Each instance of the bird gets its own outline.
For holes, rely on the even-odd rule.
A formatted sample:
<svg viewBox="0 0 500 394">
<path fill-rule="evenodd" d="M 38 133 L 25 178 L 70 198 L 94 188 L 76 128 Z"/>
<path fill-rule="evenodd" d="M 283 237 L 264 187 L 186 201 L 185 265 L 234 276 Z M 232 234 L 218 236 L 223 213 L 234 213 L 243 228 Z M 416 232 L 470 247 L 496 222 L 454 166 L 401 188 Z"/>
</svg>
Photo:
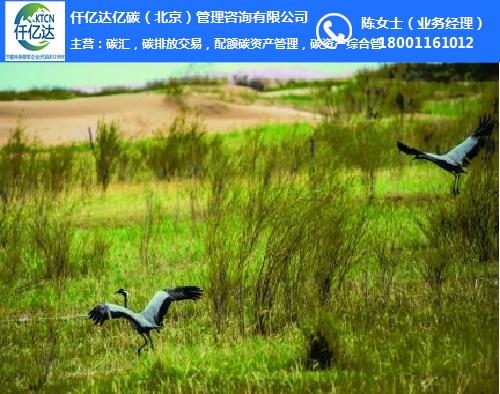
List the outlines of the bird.
<svg viewBox="0 0 500 394">
<path fill-rule="evenodd" d="M 101 326 L 107 320 L 122 318 L 129 320 L 132 326 L 144 339 L 144 343 L 137 350 L 137 355 L 140 356 L 141 350 L 149 343 L 154 352 L 154 346 L 150 336 L 150 331 L 155 330 L 159 331 L 163 326 L 163 319 L 173 301 L 188 300 L 186 299 L 197 300 L 203 295 L 203 290 L 197 286 L 179 286 L 172 289 L 164 289 L 156 292 L 142 312 L 136 313 L 129 309 L 127 305 L 128 293 L 125 289 L 121 288 L 114 294 L 121 294 L 124 298 L 124 306 L 108 303 L 96 305 L 88 314 L 88 318 Z"/>
<path fill-rule="evenodd" d="M 476 129 L 473 134 L 468 137 L 462 142 L 446 153 L 442 155 L 420 151 L 420 150 L 410 147 L 401 142 L 397 142 L 397 146 L 400 151 L 408 155 L 414 156 L 414 159 L 421 159 L 430 161 L 437 165 L 441 168 L 453 174 L 455 178 L 453 189 L 453 195 L 459 194 L 459 184 L 460 174 L 465 173 L 465 168 L 470 164 L 470 160 L 477 156 L 480 150 L 485 145 L 485 137 L 490 135 L 496 122 L 491 115 L 485 116 L 479 118 L 479 125 Z"/>
</svg>

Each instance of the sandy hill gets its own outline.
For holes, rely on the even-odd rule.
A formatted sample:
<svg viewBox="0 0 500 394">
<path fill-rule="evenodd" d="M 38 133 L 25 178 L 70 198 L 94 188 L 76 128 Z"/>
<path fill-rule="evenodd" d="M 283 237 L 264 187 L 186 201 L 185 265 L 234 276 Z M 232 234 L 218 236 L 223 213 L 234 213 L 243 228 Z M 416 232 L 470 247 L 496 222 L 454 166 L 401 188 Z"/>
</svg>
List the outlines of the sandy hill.
<svg viewBox="0 0 500 394">
<path fill-rule="evenodd" d="M 135 93 L 57 101 L 46 100 L 34 101 L 14 101 L 0 102 L 0 144 L 4 143 L 19 121 L 26 129 L 26 135 L 46 144 L 55 144 L 86 140 L 88 126 L 94 130 L 99 119 L 119 121 L 120 131 L 125 138 L 136 139 L 153 134 L 158 128 L 167 127 L 180 113 L 183 105 L 193 112 L 198 112 L 206 130 L 213 133 L 242 129 L 265 123 L 284 123 L 315 120 L 313 114 L 288 107 L 259 104 L 245 104 L 240 100 L 234 100 L 240 92 L 229 91 L 230 100 L 226 91 L 223 99 L 214 96 L 221 96 L 219 91 L 216 95 L 202 92 L 192 92 L 181 98 L 182 105 L 174 99 L 158 93 Z"/>
</svg>

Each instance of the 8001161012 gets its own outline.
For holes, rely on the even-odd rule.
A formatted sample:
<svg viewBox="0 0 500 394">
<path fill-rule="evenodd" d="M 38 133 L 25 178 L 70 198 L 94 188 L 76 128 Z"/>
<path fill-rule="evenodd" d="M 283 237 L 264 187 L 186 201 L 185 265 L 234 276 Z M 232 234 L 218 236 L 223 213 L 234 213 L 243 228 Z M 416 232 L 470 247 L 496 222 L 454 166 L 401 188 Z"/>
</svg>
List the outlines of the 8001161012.
<svg viewBox="0 0 500 394">
<path fill-rule="evenodd" d="M 418 36 L 414 37 L 411 36 L 407 37 L 387 37 L 387 48 L 391 49 L 396 48 L 400 49 L 405 48 L 409 49 L 413 48 L 418 49 L 432 49 L 430 48 L 439 49 L 473 49 L 473 37 L 468 36 L 466 37 L 460 36 L 456 37 L 454 36 L 450 37 L 444 36 L 440 37 Z"/>
</svg>

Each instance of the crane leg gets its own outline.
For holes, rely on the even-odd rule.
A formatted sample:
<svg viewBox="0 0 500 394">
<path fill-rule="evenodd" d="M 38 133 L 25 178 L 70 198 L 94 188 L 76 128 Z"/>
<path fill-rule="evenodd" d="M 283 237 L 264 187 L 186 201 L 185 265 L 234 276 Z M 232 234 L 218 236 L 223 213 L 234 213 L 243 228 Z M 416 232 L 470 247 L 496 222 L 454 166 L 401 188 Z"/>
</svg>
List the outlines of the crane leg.
<svg viewBox="0 0 500 394">
<path fill-rule="evenodd" d="M 145 341 L 142 346 L 139 347 L 137 351 L 138 356 L 140 356 L 140 353 L 143 348 L 147 345 L 148 341 L 147 337 L 143 334 L 141 334 L 141 335 Z"/>
<path fill-rule="evenodd" d="M 459 194 L 458 193 L 458 175 L 456 174 L 454 174 L 454 181 L 452 194 L 455 195 Z"/>
<path fill-rule="evenodd" d="M 151 347 L 151 348 L 154 352 L 154 347 L 153 342 L 150 336 L 149 332 L 146 334 L 149 341 L 149 343 Z"/>
<path fill-rule="evenodd" d="M 456 193 L 458 196 L 459 192 L 459 188 L 460 174 L 457 174 L 457 180 Z"/>
</svg>

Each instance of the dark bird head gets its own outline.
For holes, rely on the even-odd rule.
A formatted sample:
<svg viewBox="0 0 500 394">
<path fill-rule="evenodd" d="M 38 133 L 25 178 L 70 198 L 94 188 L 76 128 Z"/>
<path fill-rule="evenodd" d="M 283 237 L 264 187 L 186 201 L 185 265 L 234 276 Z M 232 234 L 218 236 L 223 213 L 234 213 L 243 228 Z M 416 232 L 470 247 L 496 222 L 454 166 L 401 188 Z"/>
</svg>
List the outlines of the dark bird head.
<svg viewBox="0 0 500 394">
<path fill-rule="evenodd" d="M 129 295 L 128 291 L 122 288 L 121 288 L 114 293 L 116 294 L 121 294 L 124 298 L 124 306 L 127 307 L 127 303 L 128 293 Z"/>
</svg>

